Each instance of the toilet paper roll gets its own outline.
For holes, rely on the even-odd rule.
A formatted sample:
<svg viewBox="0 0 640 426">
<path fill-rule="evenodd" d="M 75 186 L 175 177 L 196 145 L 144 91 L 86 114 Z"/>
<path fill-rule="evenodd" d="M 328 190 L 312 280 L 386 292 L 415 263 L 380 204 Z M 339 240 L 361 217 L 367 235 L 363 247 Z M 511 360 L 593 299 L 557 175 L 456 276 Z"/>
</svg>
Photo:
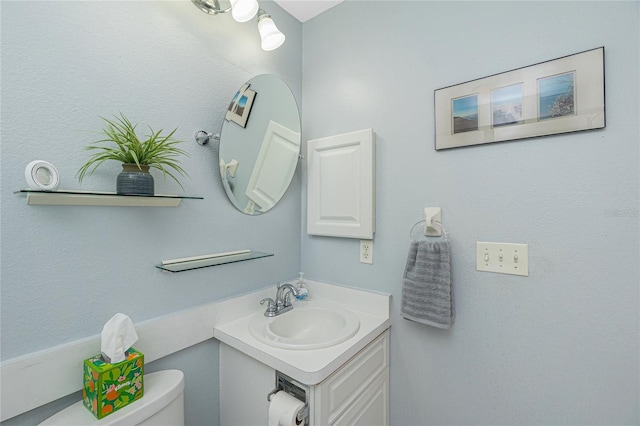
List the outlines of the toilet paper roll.
<svg viewBox="0 0 640 426">
<path fill-rule="evenodd" d="M 301 401 L 283 391 L 279 391 L 272 396 L 269 407 L 269 426 L 299 426 L 301 423 L 296 422 L 296 414 L 306 405 Z"/>
</svg>

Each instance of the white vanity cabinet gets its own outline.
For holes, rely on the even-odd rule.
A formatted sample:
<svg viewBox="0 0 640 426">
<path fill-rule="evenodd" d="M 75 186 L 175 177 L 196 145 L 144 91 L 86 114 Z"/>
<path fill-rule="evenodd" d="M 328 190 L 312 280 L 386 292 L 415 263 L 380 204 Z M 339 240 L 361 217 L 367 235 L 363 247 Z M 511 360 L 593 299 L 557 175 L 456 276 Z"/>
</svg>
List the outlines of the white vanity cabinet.
<svg viewBox="0 0 640 426">
<path fill-rule="evenodd" d="M 324 381 L 313 387 L 311 393 L 313 401 L 311 411 L 314 421 L 313 425 L 340 425 L 351 426 L 360 425 L 364 426 L 389 425 L 389 331 L 387 330 Z"/>
<path fill-rule="evenodd" d="M 309 386 L 310 414 L 309 425 L 314 426 L 343 425 L 358 426 L 389 425 L 389 331 L 388 329 L 319 384 Z M 221 342 L 220 349 L 220 423 L 226 426 L 231 425 L 256 426 L 267 425 L 269 405 L 266 395 L 275 387 L 275 370 Z"/>
</svg>

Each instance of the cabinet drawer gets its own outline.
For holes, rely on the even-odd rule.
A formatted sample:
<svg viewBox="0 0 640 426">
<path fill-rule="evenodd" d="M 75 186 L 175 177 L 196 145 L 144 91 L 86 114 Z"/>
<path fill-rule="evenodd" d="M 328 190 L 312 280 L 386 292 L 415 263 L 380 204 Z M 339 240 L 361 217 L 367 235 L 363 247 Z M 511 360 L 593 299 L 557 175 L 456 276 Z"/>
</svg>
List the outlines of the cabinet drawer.
<svg viewBox="0 0 640 426">
<path fill-rule="evenodd" d="M 358 399 L 361 394 L 368 388 L 389 365 L 389 344 L 388 340 L 389 332 L 386 331 L 323 382 L 318 385 L 319 389 L 317 401 L 321 401 L 319 409 L 320 418 L 330 424 Z"/>
</svg>

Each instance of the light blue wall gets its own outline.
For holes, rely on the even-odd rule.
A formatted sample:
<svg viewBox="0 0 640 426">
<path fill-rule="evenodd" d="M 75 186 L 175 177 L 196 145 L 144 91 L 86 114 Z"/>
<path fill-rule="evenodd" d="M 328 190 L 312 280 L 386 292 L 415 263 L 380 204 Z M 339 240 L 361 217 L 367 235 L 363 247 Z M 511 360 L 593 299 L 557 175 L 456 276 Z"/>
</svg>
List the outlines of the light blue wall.
<svg viewBox="0 0 640 426">
<path fill-rule="evenodd" d="M 260 49 L 256 21 L 239 25 L 228 15 L 213 17 L 202 13 L 188 1 L 66 2 L 3 1 L 1 12 L 2 49 L 1 160 L 2 179 L 1 214 L 1 287 L 2 360 L 8 359 L 100 333 L 103 324 L 118 311 L 139 322 L 255 289 L 298 274 L 300 262 L 300 173 L 280 204 L 262 217 L 249 217 L 234 209 L 221 188 L 216 146 L 201 147 L 193 141 L 193 131 L 201 129 L 219 133 L 228 103 L 241 84 L 256 74 L 275 73 L 287 81 L 297 99 L 301 99 L 301 24 L 272 2 L 261 2 L 287 36 L 286 44 L 270 54 Z M 74 175 L 89 156 L 83 148 L 95 139 L 103 124 L 98 117 L 113 115 L 121 111 L 141 127 L 179 129 L 175 136 L 186 141 L 184 147 L 191 155 L 182 162 L 191 177 L 182 180 L 186 195 L 204 196 L 204 200 L 186 200 L 177 208 L 133 208 L 26 206 L 25 197 L 11 192 L 26 187 L 23 168 L 34 158 L 53 162 L 62 177 L 61 188 L 113 191 L 119 164 L 106 164 L 80 186 Z M 189 424 L 211 424 L 218 421 L 217 346 L 212 340 L 149 365 L 149 371 L 162 367 L 184 369 L 187 377 L 187 420 Z M 273 252 L 275 257 L 175 274 L 163 273 L 153 265 L 164 259 L 247 248 Z M 70 403 L 68 399 L 16 418 L 6 424 L 35 424 L 55 410 Z M 156 174 L 156 193 L 183 193 L 178 186 Z"/>
<path fill-rule="evenodd" d="M 286 45 L 271 54 L 259 50 L 254 24 L 234 24 L 229 17 L 208 17 L 187 2 L 2 2 L 1 219 L 2 360 L 96 334 L 113 312 L 122 311 L 139 321 L 230 296 L 295 275 L 301 262 L 308 277 L 393 293 L 391 418 L 394 425 L 477 424 L 638 424 L 638 307 L 639 208 L 638 96 L 638 2 L 495 2 L 347 2 L 301 26 L 276 6 L 268 7 L 287 36 Z M 306 236 L 300 194 L 304 189 L 298 176 L 282 203 L 261 218 L 248 218 L 231 208 L 217 178 L 217 150 L 190 142 L 194 129 L 219 130 L 228 100 L 244 80 L 267 71 L 284 77 L 303 104 L 304 140 L 373 126 L 378 136 L 377 225 L 373 266 L 358 263 L 358 241 Z M 604 45 L 606 49 L 607 128 L 603 130 L 440 152 L 433 151 L 433 89 Z M 184 163 L 192 178 L 184 180 L 185 193 L 205 196 L 204 201 L 186 201 L 177 209 L 31 207 L 11 191 L 24 187 L 23 168 L 31 159 L 51 160 L 62 174 L 64 188 L 80 188 L 73 176 L 87 156 L 83 149 L 102 125 L 97 117 L 122 110 L 141 125 L 178 129 L 191 155 Z M 440 206 L 451 236 L 458 317 L 452 331 L 439 331 L 403 321 L 397 314 L 409 230 L 426 206 Z M 207 342 L 151 364 L 148 369 L 186 368 L 188 424 L 217 421 L 217 344 Z M 529 243 L 531 276 L 523 278 L 474 272 L 474 245 L 478 239 Z M 274 251 L 274 258 L 178 274 L 162 274 L 151 266 L 163 259 L 246 247 Z M 81 188 L 112 190 L 116 164 L 89 178 Z M 72 401 L 68 398 L 5 423 L 33 424 Z M 155 184 L 164 192 L 180 192 L 175 185 L 158 177 Z M 207 359 L 212 370 L 200 371 Z"/>
<path fill-rule="evenodd" d="M 303 269 L 310 278 L 389 292 L 394 295 L 391 360 L 391 425 L 599 424 L 639 424 L 639 191 L 639 2 L 370 2 L 348 1 L 303 25 L 303 135 L 305 140 L 371 127 L 377 135 L 377 221 L 372 266 L 359 264 L 357 240 L 306 236 L 303 228 Z M 433 90 L 589 49 L 605 45 L 607 129 L 438 152 L 434 151 Z M 402 275 L 408 249 L 408 232 L 427 206 L 442 206 L 443 220 L 451 236 L 457 320 L 451 331 L 443 331 L 405 321 L 398 316 Z M 530 274 L 528 278 L 475 272 L 475 241 L 529 243 Z"/>
</svg>

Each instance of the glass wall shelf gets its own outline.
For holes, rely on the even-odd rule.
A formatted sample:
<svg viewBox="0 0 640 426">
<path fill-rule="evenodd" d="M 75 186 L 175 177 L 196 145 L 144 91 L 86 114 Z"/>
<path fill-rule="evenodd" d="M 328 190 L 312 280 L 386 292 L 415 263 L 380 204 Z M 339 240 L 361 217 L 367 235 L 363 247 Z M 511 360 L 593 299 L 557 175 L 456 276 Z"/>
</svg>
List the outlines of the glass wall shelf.
<svg viewBox="0 0 640 426">
<path fill-rule="evenodd" d="M 178 272 L 215 266 L 232 263 L 250 260 L 273 256 L 275 254 L 255 251 L 251 251 L 249 252 L 240 254 L 207 258 L 208 259 L 193 260 L 169 264 L 163 264 L 161 263 L 154 266 L 160 269 L 171 272 Z"/>
<path fill-rule="evenodd" d="M 13 192 L 27 195 L 27 205 L 34 205 L 99 206 L 135 206 L 158 207 L 177 207 L 183 199 L 203 199 L 203 197 L 170 195 L 121 195 L 110 192 L 91 191 L 65 190 L 48 191 L 24 189 Z"/>
</svg>

